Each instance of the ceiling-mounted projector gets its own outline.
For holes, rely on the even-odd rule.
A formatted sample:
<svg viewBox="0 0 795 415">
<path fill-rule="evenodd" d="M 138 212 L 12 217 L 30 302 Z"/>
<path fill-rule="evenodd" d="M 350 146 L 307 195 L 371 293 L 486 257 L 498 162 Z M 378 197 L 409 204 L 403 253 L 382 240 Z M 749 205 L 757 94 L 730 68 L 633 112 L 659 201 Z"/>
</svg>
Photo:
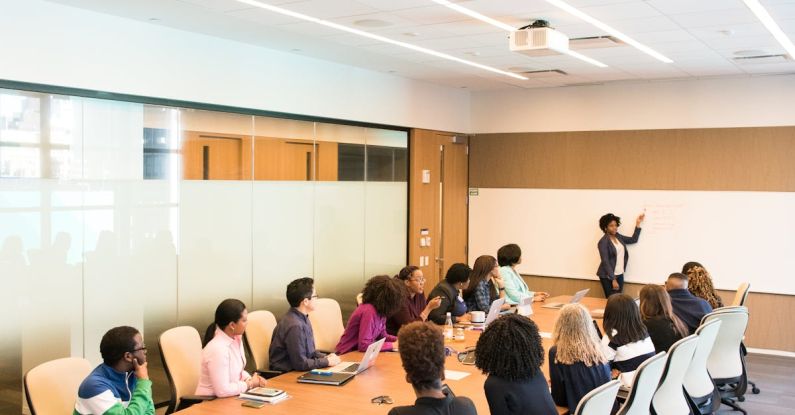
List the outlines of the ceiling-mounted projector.
<svg viewBox="0 0 795 415">
<path fill-rule="evenodd" d="M 524 54 L 530 56 L 540 56 L 566 53 L 569 49 L 569 38 L 564 34 L 548 26 L 548 22 L 541 20 L 537 20 L 531 24 L 516 30 L 510 33 L 509 40 L 509 47 L 511 51 Z"/>
</svg>

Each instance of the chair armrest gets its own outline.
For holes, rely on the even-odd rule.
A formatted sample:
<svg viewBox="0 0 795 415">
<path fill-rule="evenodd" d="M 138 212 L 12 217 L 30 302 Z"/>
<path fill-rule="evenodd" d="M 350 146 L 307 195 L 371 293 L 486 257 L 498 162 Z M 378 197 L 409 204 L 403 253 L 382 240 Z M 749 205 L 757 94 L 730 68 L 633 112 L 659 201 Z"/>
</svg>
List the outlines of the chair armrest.
<svg viewBox="0 0 795 415">
<path fill-rule="evenodd" d="M 275 377 L 283 374 L 285 372 L 270 370 L 257 370 L 256 373 L 266 379 L 274 378 Z"/>
</svg>

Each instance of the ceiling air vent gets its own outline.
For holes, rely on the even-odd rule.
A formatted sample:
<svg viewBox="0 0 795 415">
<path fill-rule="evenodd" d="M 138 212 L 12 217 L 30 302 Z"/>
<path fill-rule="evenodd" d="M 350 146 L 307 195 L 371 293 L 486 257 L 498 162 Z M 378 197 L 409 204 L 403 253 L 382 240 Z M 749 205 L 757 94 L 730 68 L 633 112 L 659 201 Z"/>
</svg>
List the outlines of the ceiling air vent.
<svg viewBox="0 0 795 415">
<path fill-rule="evenodd" d="M 545 70 L 528 70 L 525 68 L 518 67 L 508 69 L 513 72 L 524 76 L 530 79 L 539 79 L 548 80 L 561 79 L 567 77 L 568 73 L 564 71 L 559 69 Z"/>
<path fill-rule="evenodd" d="M 766 55 L 746 56 L 734 57 L 733 59 L 736 63 L 743 64 L 758 64 L 781 63 L 790 62 L 793 60 L 786 54 L 768 54 Z"/>
<path fill-rule="evenodd" d="M 579 50 L 587 49 L 606 48 L 622 46 L 626 45 L 624 42 L 613 36 L 595 36 L 591 37 L 571 38 L 569 41 L 569 45 L 570 49 Z"/>
</svg>

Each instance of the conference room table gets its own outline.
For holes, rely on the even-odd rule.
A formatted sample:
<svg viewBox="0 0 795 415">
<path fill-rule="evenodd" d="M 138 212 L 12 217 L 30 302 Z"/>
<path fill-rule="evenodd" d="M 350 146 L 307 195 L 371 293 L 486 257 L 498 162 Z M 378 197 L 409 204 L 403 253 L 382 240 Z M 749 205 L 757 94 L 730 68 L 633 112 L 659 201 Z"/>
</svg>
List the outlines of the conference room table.
<svg viewBox="0 0 795 415">
<path fill-rule="evenodd" d="M 268 387 L 286 390 L 290 398 L 258 409 L 240 406 L 244 402 L 236 397 L 217 399 L 197 404 L 178 412 L 185 415 L 254 414 L 257 410 L 269 414 L 341 414 L 348 415 L 371 414 L 386 414 L 392 407 L 413 404 L 416 397 L 402 367 L 399 354 L 394 352 L 381 352 L 374 365 L 342 386 L 332 386 L 298 383 L 297 379 L 303 372 L 290 372 L 268 380 Z M 475 404 L 479 414 L 490 414 L 483 387 L 486 377 L 474 365 L 465 365 L 457 360 L 457 356 L 453 354 L 446 359 L 445 369 L 449 371 L 466 372 L 467 376 L 459 380 L 448 379 L 444 381 L 456 395 L 469 397 Z M 552 346 L 550 335 L 560 310 L 541 307 L 544 303 L 534 303 L 531 318 L 539 326 L 545 350 Z M 446 344 L 459 352 L 475 345 L 481 332 L 477 330 L 465 330 L 465 340 Z M 586 297 L 580 302 L 591 310 L 604 309 L 605 299 Z M 371 399 L 383 395 L 392 397 L 394 404 L 371 404 Z M 351 352 L 342 356 L 343 361 L 358 362 L 362 357 L 362 352 Z M 546 303 L 557 302 L 568 302 L 572 296 L 559 296 L 547 299 Z M 549 382 L 547 355 L 541 369 Z M 558 407 L 559 414 L 567 413 L 567 407 Z"/>
</svg>

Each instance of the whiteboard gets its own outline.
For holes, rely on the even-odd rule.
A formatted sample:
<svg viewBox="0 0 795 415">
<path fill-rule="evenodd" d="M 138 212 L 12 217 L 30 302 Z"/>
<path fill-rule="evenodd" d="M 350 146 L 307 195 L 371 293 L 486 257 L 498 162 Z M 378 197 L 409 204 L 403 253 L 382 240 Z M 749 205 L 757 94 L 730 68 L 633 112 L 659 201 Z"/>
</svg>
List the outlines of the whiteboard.
<svg viewBox="0 0 795 415">
<path fill-rule="evenodd" d="M 789 192 L 651 191 L 619 190 L 509 189 L 482 188 L 471 191 L 469 211 L 469 260 L 472 264 L 477 256 L 487 254 L 495 256 L 499 247 L 509 243 L 517 243 L 522 249 L 522 263 L 517 267 L 521 274 L 596 279 L 599 257 L 596 245 L 603 234 L 598 225 L 599 216 L 611 212 L 623 218 L 619 233 L 631 236 L 637 215 L 646 209 L 646 216 L 639 242 L 628 246 L 630 258 L 625 275 L 625 281 L 640 283 L 662 283 L 670 273 L 680 271 L 683 264 L 689 261 L 699 261 L 710 271 L 717 289 L 734 290 L 743 282 L 750 282 L 753 291 L 795 295 L 795 193 Z"/>
</svg>

